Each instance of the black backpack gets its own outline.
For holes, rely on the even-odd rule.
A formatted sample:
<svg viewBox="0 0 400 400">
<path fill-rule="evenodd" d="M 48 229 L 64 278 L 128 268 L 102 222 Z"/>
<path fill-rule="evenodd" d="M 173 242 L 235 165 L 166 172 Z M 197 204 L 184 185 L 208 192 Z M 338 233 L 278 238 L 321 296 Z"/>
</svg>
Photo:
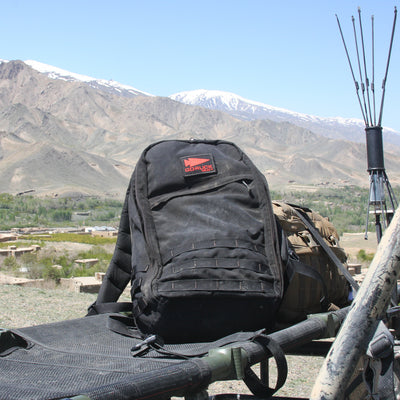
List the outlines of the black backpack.
<svg viewBox="0 0 400 400">
<path fill-rule="evenodd" d="M 222 141 L 193 140 L 185 141 L 172 140 L 155 143 L 144 150 L 137 164 L 129 185 L 121 218 L 120 229 L 115 251 L 95 304 L 99 307 L 103 303 L 116 301 L 127 283 L 131 279 L 132 311 L 138 328 L 145 333 L 156 333 L 169 342 L 185 342 L 210 340 L 239 331 L 272 328 L 276 320 L 276 313 L 283 295 L 283 268 L 280 251 L 281 245 L 273 212 L 268 186 L 265 178 L 244 153 L 233 143 Z"/>
</svg>

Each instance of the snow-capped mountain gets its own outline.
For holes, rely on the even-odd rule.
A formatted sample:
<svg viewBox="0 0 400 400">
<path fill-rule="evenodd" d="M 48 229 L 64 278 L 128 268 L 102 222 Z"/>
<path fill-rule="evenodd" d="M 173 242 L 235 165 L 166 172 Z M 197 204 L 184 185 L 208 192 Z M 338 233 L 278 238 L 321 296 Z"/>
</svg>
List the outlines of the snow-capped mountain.
<svg viewBox="0 0 400 400">
<path fill-rule="evenodd" d="M 244 120 L 251 120 L 268 119 L 277 122 L 288 122 L 301 127 L 309 129 L 315 133 L 328 137 L 336 139 L 342 139 L 359 142 L 365 142 L 365 126 L 363 121 L 358 119 L 347 119 L 339 117 L 326 118 L 299 113 L 246 99 L 238 95 L 232 93 L 215 90 L 201 90 L 203 89 L 177 93 L 169 96 L 172 99 L 186 104 L 199 106 L 211 109 L 223 111 L 237 118 Z M 384 128 L 384 140 L 389 143 L 400 145 L 400 133 L 388 128 Z"/>
<path fill-rule="evenodd" d="M 233 93 L 214 90 L 210 90 L 198 89 L 200 90 L 187 91 L 174 94 L 168 97 L 174 100 L 182 102 L 186 104 L 197 105 L 211 109 L 218 109 L 229 113 L 235 115 L 239 118 L 244 120 L 265 119 L 270 116 L 281 120 L 278 122 L 285 122 L 289 116 L 306 120 L 313 121 L 316 117 L 303 114 L 272 106 L 246 99 Z"/>
<path fill-rule="evenodd" d="M 44 74 L 53 79 L 59 79 L 67 81 L 81 81 L 96 89 L 102 90 L 112 94 L 120 95 L 126 97 L 134 97 L 138 95 L 153 96 L 150 94 L 139 90 L 130 86 L 122 84 L 112 80 L 97 79 L 92 77 L 71 72 L 33 60 L 27 60 L 23 62 L 36 70 Z"/>
<path fill-rule="evenodd" d="M 271 120 L 275 122 L 287 122 L 308 129 L 313 132 L 329 138 L 347 140 L 364 143 L 365 141 L 364 122 L 360 119 L 347 119 L 339 117 L 326 118 L 304 114 L 246 99 L 233 93 L 214 90 L 206 90 L 201 89 L 177 93 L 169 96 L 169 98 L 184 104 L 193 105 L 224 112 L 242 120 Z M 62 80 L 69 82 L 74 81 L 84 82 L 93 88 L 116 95 L 130 98 L 138 96 L 148 96 L 153 97 L 154 95 L 120 83 L 112 80 L 99 79 L 84 75 L 75 73 L 53 66 L 32 60 L 25 60 L 25 64 L 50 78 Z M 384 142 L 400 146 L 400 133 L 385 127 L 383 131 Z M 9 61 L 0 59 L 0 63 Z"/>
</svg>

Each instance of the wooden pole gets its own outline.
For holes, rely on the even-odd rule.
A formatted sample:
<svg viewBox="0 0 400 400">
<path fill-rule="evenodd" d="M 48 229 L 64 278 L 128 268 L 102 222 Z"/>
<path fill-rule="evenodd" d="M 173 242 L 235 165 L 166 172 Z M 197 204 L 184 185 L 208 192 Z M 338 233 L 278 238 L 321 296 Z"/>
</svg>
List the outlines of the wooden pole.
<svg viewBox="0 0 400 400">
<path fill-rule="evenodd" d="M 347 386 L 359 360 L 366 352 L 368 345 L 372 338 L 380 321 L 386 312 L 390 302 L 392 293 L 397 281 L 400 271 L 400 212 L 398 208 L 378 247 L 376 254 L 370 266 L 366 276 L 354 300 L 351 308 L 322 366 L 312 391 L 310 400 L 342 400 Z"/>
</svg>

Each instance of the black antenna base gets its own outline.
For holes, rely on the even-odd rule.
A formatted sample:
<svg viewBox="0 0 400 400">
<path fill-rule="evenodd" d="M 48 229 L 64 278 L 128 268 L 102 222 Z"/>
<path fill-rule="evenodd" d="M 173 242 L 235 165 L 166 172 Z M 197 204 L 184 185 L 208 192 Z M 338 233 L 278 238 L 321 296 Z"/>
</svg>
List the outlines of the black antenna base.
<svg viewBox="0 0 400 400">
<path fill-rule="evenodd" d="M 365 128 L 366 136 L 367 160 L 367 168 L 368 172 L 375 170 L 385 170 L 384 163 L 383 138 L 382 135 L 382 127 L 378 126 L 371 126 Z"/>
</svg>

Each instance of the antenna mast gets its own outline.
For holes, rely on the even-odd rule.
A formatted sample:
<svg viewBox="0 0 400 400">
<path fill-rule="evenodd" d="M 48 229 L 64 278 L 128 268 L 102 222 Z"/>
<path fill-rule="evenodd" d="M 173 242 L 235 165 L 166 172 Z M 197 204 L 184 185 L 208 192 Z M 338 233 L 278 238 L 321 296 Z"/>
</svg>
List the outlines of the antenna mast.
<svg viewBox="0 0 400 400">
<path fill-rule="evenodd" d="M 363 104 L 359 94 L 359 84 L 356 80 L 351 61 L 337 14 L 336 16 L 337 21 L 356 90 L 358 100 L 365 125 L 367 156 L 367 170 L 369 174 L 370 187 L 366 222 L 365 239 L 369 238 L 368 237 L 369 214 L 375 214 L 375 226 L 378 243 L 382 236 L 382 225 L 384 229 L 389 225 L 398 204 L 386 173 L 384 165 L 384 157 L 382 133 L 382 125 L 381 127 L 385 91 L 394 35 L 397 16 L 397 9 L 395 6 L 393 24 L 385 75 L 382 84 L 382 94 L 378 122 L 376 124 L 376 118 L 375 73 L 374 15 L 371 17 L 372 23 L 372 81 L 370 86 L 367 71 L 367 65 L 365 51 L 364 39 L 361 16 L 361 9 L 358 8 L 361 45 L 363 57 L 363 64 L 364 76 L 362 71 L 355 20 L 352 15 L 352 21 L 362 93 Z M 372 93 L 373 115 L 371 110 L 370 97 L 369 93 L 370 89 Z M 387 193 L 389 199 L 388 206 L 386 203 L 385 192 Z M 365 96 L 365 90 L 367 93 L 367 102 Z"/>
</svg>

